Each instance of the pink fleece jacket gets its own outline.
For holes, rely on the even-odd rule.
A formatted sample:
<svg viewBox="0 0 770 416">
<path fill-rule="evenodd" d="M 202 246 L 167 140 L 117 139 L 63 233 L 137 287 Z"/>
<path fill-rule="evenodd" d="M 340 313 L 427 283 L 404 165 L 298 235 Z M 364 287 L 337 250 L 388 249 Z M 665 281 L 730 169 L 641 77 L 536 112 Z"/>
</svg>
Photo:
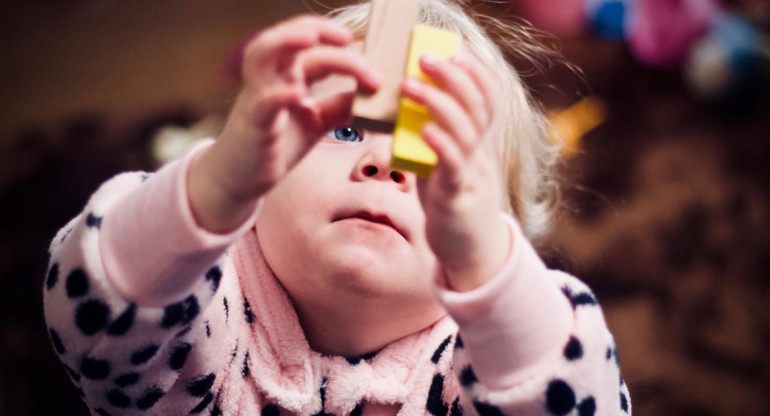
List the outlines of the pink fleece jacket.
<svg viewBox="0 0 770 416">
<path fill-rule="evenodd" d="M 237 230 L 224 236 L 210 233 L 195 224 L 186 195 L 186 170 L 195 154 L 209 145 L 208 141 L 155 174 L 125 173 L 106 182 L 92 197 L 83 213 L 60 230 L 51 244 L 49 269 L 44 288 L 44 310 L 53 346 L 93 414 L 100 415 L 436 415 L 611 415 L 632 413 L 627 388 L 620 376 L 615 346 L 593 293 L 580 281 L 564 273 L 547 269 L 512 219 L 508 220 L 514 244 L 506 264 L 490 282 L 471 292 L 457 293 L 435 285 L 435 293 L 449 314 L 430 327 L 394 342 L 376 353 L 355 357 L 326 356 L 310 349 L 290 300 L 263 258 L 253 224 L 259 210 Z"/>
</svg>

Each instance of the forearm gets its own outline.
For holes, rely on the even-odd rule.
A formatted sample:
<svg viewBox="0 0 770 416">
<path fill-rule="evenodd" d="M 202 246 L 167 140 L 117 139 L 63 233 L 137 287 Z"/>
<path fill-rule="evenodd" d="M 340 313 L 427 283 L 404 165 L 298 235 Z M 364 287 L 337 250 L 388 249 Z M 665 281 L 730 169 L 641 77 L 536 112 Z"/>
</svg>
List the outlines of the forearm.
<svg viewBox="0 0 770 416">
<path fill-rule="evenodd" d="M 187 177 L 187 185 L 190 208 L 198 225 L 207 230 L 214 233 L 227 233 L 236 229 L 254 212 L 259 196 L 255 195 L 238 195 L 235 183 L 238 179 L 224 169 L 227 164 L 220 161 L 224 160 L 221 147 L 218 143 L 211 146 L 191 161 Z"/>
<path fill-rule="evenodd" d="M 167 165 L 146 181 L 107 207 L 101 222 L 101 236 L 99 243 L 102 260 L 108 278 L 126 298 L 147 305 L 162 305 L 186 295 L 208 266 L 221 255 L 227 247 L 252 225 L 256 216 L 256 209 L 252 209 L 249 216 L 240 221 L 240 227 L 229 233 L 213 233 L 200 226 L 194 217 L 189 203 L 186 177 L 192 160 L 209 146 L 204 143 L 180 160 Z"/>
<path fill-rule="evenodd" d="M 505 231 L 510 232 L 511 248 L 501 269 L 485 284 L 473 290 L 461 293 L 455 290 L 438 289 L 439 298 L 460 327 L 460 333 L 467 347 L 477 376 L 492 387 L 510 386 L 526 379 L 539 370 L 540 366 L 559 352 L 568 339 L 573 325 L 572 309 L 547 269 L 512 219 L 508 217 Z"/>
</svg>

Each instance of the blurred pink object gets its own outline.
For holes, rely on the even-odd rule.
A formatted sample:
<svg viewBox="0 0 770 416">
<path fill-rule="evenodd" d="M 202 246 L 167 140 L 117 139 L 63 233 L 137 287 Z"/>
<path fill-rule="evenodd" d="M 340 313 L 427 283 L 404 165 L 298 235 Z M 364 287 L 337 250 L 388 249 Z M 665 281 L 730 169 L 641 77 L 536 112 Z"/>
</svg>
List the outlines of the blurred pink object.
<svg viewBox="0 0 770 416">
<path fill-rule="evenodd" d="M 534 26 L 557 35 L 568 36 L 579 34 L 586 27 L 586 18 L 584 8 L 584 0 L 522 0 L 518 2 L 523 17 L 530 21 Z"/>
<path fill-rule="evenodd" d="M 712 23 L 722 12 L 717 2 L 710 0 L 637 0 L 630 11 L 627 38 L 630 49 L 636 58 L 642 63 L 653 67 L 672 68 L 679 66 L 693 44 L 707 32 Z"/>
</svg>

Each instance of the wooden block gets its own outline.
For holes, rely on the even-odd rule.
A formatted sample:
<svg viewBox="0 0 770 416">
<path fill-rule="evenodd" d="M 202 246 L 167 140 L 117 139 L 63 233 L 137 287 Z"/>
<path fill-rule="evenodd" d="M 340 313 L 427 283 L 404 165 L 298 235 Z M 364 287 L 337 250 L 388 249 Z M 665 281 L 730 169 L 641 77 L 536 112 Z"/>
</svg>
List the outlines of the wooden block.
<svg viewBox="0 0 770 416">
<path fill-rule="evenodd" d="M 430 120 L 430 116 L 425 107 L 407 98 L 402 98 L 399 110 L 397 123 L 393 135 L 393 147 L 391 163 L 391 167 L 395 169 L 412 171 L 423 177 L 428 177 L 438 160 L 437 155 L 424 141 L 421 136 L 421 132 L 425 123 Z M 419 58 L 426 53 L 430 53 L 439 59 L 447 60 L 459 50 L 462 40 L 459 34 L 449 31 L 425 25 L 416 25 L 413 31 L 407 63 L 406 72 L 406 77 L 415 77 L 427 82 L 433 82 L 419 68 Z"/>
<path fill-rule="evenodd" d="M 364 44 L 364 56 L 383 74 L 383 84 L 375 94 L 367 95 L 359 94 L 355 97 L 352 108 L 353 124 L 365 130 L 392 133 L 398 115 L 400 90 L 406 64 L 411 32 L 418 18 L 418 0 L 372 0 L 367 33 Z"/>
</svg>

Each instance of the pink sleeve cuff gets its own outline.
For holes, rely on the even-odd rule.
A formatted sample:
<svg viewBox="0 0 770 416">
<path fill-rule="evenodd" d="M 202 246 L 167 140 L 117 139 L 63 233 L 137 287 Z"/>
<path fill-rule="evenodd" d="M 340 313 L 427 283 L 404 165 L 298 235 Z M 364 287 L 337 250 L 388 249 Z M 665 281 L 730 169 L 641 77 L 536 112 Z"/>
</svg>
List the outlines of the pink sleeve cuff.
<svg viewBox="0 0 770 416">
<path fill-rule="evenodd" d="M 196 146 L 182 158 L 163 167 L 143 184 L 107 209 L 102 224 L 100 248 L 107 277 L 125 297 L 145 306 L 161 306 L 180 299 L 192 292 L 207 270 L 224 252 L 228 246 L 253 227 L 261 205 L 261 200 L 250 217 L 238 229 L 226 234 L 211 233 L 198 225 L 190 207 L 187 190 L 187 171 L 194 158 L 213 144 L 213 140 L 205 140 Z"/>
<path fill-rule="evenodd" d="M 437 270 L 435 290 L 438 298 L 458 325 L 461 337 L 469 355 L 475 375 L 489 388 L 498 389 L 512 387 L 534 376 L 553 361 L 566 344 L 573 326 L 573 312 L 570 304 L 514 219 L 505 215 L 512 239 L 510 252 L 507 260 L 496 276 L 482 286 L 467 292 L 455 292 L 440 286 L 442 269 Z"/>
</svg>

